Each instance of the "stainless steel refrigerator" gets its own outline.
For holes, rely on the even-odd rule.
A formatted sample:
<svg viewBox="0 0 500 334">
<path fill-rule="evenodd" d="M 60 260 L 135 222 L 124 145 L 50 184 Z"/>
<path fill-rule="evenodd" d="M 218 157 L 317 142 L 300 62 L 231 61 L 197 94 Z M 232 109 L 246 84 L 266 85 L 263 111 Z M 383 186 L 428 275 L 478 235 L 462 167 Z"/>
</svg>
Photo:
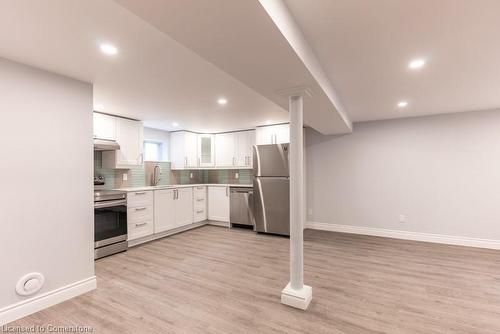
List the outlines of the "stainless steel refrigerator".
<svg viewBox="0 0 500 334">
<path fill-rule="evenodd" d="M 285 235 L 289 236 L 290 232 L 289 179 L 289 144 L 275 144 L 271 145 L 258 145 L 253 147 L 254 176 L 253 181 L 255 230 L 259 232 Z"/>
</svg>

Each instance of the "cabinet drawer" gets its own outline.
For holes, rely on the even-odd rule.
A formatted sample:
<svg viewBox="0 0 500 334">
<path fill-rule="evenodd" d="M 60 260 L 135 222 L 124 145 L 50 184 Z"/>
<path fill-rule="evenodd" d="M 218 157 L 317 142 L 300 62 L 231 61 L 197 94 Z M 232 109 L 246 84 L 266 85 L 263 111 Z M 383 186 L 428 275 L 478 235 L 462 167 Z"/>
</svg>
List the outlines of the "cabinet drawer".
<svg viewBox="0 0 500 334">
<path fill-rule="evenodd" d="M 197 209 L 202 209 L 206 208 L 206 198 L 196 198 L 195 196 L 194 203 L 194 208 Z"/>
<path fill-rule="evenodd" d="M 194 222 L 199 222 L 203 221 L 207 219 L 207 213 L 205 208 L 196 209 L 195 207 L 194 212 Z"/>
<path fill-rule="evenodd" d="M 194 188 L 194 196 L 195 200 L 198 199 L 206 199 L 206 196 L 207 190 L 206 186 L 197 186 L 195 187 Z"/>
<path fill-rule="evenodd" d="M 148 236 L 153 234 L 154 227 L 152 219 L 144 219 L 146 220 L 133 221 L 129 221 L 128 224 L 128 240 L 132 240 L 143 237 Z"/>
<path fill-rule="evenodd" d="M 134 222 L 146 220 L 152 220 L 153 218 L 153 206 L 149 205 L 150 206 L 139 206 L 132 208 L 128 208 L 127 211 L 127 218 L 128 222 L 134 223 Z"/>
<path fill-rule="evenodd" d="M 151 191 L 136 191 L 134 192 L 128 192 L 127 195 L 127 204 L 128 208 L 132 208 L 140 206 L 148 206 L 153 204 L 153 192 Z"/>
</svg>

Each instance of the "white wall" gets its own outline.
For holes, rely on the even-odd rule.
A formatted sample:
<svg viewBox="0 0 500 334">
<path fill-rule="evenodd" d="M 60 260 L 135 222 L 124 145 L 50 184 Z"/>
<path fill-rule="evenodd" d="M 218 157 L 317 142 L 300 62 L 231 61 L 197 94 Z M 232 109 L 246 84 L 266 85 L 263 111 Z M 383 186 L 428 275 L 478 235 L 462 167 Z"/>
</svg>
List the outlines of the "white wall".
<svg viewBox="0 0 500 334">
<path fill-rule="evenodd" d="M 92 122 L 92 85 L 39 70 L 0 58 L 0 150 L 1 154 L 0 173 L 2 178 L 0 196 L 0 263 L 2 267 L 0 277 L 0 324 L 47 306 L 92 288 L 95 284 L 93 254 L 93 192 L 92 173 L 93 169 Z M 15 285 L 20 277 L 31 272 L 41 272 L 46 278 L 45 286 L 33 297 L 23 297 L 16 294 Z"/>
<path fill-rule="evenodd" d="M 495 110 L 416 118 L 361 123 L 355 124 L 354 134 L 335 137 L 322 136 L 309 129 L 306 137 L 307 169 L 307 203 L 312 212 L 308 214 L 307 221 L 333 224 L 408 231 L 443 235 L 500 240 L 500 110 Z M 400 213 L 407 216 L 407 223 L 399 223 Z"/>
<path fill-rule="evenodd" d="M 170 154 L 169 150 L 170 146 L 170 132 L 151 128 L 144 127 L 144 140 L 158 142 L 162 143 L 162 160 L 165 161 L 170 161 Z"/>
</svg>

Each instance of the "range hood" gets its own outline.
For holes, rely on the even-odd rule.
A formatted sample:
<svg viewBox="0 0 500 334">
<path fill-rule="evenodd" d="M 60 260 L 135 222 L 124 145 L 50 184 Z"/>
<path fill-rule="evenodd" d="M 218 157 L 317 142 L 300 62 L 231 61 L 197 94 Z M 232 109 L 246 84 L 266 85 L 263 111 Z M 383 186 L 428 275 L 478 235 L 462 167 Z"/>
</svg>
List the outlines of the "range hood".
<svg viewBox="0 0 500 334">
<path fill-rule="evenodd" d="M 112 140 L 94 139 L 94 150 L 97 151 L 115 151 L 120 149 L 119 145 L 116 141 Z"/>
</svg>

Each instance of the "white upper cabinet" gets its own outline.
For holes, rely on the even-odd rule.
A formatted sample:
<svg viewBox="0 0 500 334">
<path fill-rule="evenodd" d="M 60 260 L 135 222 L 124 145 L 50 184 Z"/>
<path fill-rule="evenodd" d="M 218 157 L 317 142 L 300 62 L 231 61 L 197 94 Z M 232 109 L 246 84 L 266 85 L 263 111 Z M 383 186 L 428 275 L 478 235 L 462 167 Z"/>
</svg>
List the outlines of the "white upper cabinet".
<svg viewBox="0 0 500 334">
<path fill-rule="evenodd" d="M 173 132 L 170 140 L 172 169 L 220 168 L 252 168 L 252 147 L 255 143 L 255 130 L 244 131 L 216 134 L 197 134 L 185 131 Z"/>
<path fill-rule="evenodd" d="M 103 168 L 120 169 L 128 169 L 144 165 L 143 164 L 143 127 L 142 123 L 143 122 L 116 117 L 115 119 L 116 123 L 116 141 L 120 146 L 120 150 L 114 151 L 103 151 Z"/>
<path fill-rule="evenodd" d="M 171 169 L 185 169 L 194 168 L 198 167 L 198 134 L 186 131 L 181 131 L 177 132 L 171 132 L 170 143 L 171 165 Z"/>
<path fill-rule="evenodd" d="M 211 134 L 198 134 L 197 139 L 198 137 L 198 150 L 197 148 L 198 156 L 198 167 L 215 167 L 215 136 Z"/>
<path fill-rule="evenodd" d="M 278 144 L 289 143 L 290 139 L 290 135 L 289 124 L 279 124 L 281 125 L 265 126 L 256 128 L 256 145 L 274 144 Z"/>
<path fill-rule="evenodd" d="M 111 140 L 116 140 L 116 117 L 99 113 L 93 112 L 93 126 L 94 138 L 98 139 Z"/>
<path fill-rule="evenodd" d="M 255 130 L 249 131 L 244 131 L 236 133 L 237 137 L 237 166 L 242 167 L 253 167 L 253 150 L 252 148 L 255 143 Z"/>
<path fill-rule="evenodd" d="M 234 167 L 236 163 L 237 155 L 237 137 L 236 133 L 230 132 L 232 133 L 226 133 L 216 134 L 215 137 L 216 157 L 215 161 L 217 167 Z"/>
</svg>

